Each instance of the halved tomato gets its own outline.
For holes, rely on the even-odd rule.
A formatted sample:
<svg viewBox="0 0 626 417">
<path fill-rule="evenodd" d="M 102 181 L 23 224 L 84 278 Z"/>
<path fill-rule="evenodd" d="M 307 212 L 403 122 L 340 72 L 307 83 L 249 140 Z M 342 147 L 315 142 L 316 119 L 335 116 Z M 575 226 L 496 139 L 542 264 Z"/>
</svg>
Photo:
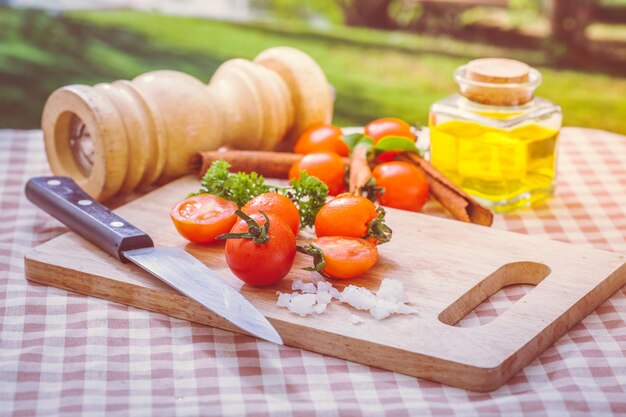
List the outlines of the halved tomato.
<svg viewBox="0 0 626 417">
<path fill-rule="evenodd" d="M 237 220 L 235 213 L 237 206 L 235 203 L 215 195 L 209 194 L 199 194 L 183 200 L 176 204 L 170 211 L 170 216 L 176 228 L 181 235 L 190 241 L 196 243 L 207 243 L 217 241 L 216 237 L 221 234 L 229 232 Z"/>
<path fill-rule="evenodd" d="M 314 270 L 321 270 L 322 273 L 332 278 L 341 279 L 348 279 L 357 277 L 368 271 L 376 262 L 378 258 L 378 253 L 377 246 L 373 243 L 367 240 L 359 238 L 335 236 L 325 236 L 317 239 L 310 244 L 303 247 L 298 247 L 298 251 L 313 256 L 315 261 L 315 267 L 309 269 Z"/>
</svg>

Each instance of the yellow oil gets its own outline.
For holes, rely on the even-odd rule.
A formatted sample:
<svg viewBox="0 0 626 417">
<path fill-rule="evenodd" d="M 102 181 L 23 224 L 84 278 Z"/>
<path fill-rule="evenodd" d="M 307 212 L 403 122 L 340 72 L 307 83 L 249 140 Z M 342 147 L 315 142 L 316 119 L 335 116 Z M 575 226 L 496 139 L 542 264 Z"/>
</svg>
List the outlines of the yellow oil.
<svg viewBox="0 0 626 417">
<path fill-rule="evenodd" d="M 430 126 L 431 146 L 431 157 L 433 165 L 470 194 L 474 195 L 493 207 L 495 211 L 503 212 L 526 206 L 545 199 L 551 195 L 554 187 L 556 163 L 556 147 L 558 131 L 534 124 L 530 124 L 509 130 L 494 128 L 473 122 L 456 120 L 443 123 L 437 126 Z"/>
</svg>

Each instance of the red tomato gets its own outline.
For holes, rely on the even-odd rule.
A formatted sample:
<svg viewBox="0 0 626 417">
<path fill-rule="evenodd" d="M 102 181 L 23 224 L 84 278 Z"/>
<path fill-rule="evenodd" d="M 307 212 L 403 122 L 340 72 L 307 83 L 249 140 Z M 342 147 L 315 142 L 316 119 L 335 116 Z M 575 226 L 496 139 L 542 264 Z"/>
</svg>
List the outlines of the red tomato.
<svg viewBox="0 0 626 417">
<path fill-rule="evenodd" d="M 321 250 L 325 258 L 326 265 L 322 270 L 323 273 L 333 278 L 340 279 L 348 279 L 357 277 L 368 271 L 376 262 L 378 258 L 378 252 L 377 247 L 373 242 L 358 238 L 334 236 L 329 236 L 316 239 L 312 244 Z"/>
<path fill-rule="evenodd" d="M 339 155 L 329 152 L 321 152 L 308 154 L 292 165 L 289 174 L 289 179 L 300 178 L 300 172 L 304 170 L 310 175 L 318 178 L 328 186 L 330 195 L 336 195 L 344 192 L 346 187 L 345 182 L 345 162 Z"/>
<path fill-rule="evenodd" d="M 296 143 L 294 149 L 294 153 L 307 154 L 317 152 L 333 152 L 346 158 L 349 154 L 349 148 L 346 143 L 342 140 L 343 133 L 338 127 L 331 125 L 319 125 L 306 130 L 300 137 Z"/>
<path fill-rule="evenodd" d="M 429 193 L 429 187 L 425 176 L 421 170 L 415 166 L 406 162 L 398 161 L 394 161 L 381 164 L 375 167 L 372 174 L 376 181 L 377 186 L 383 187 L 384 191 L 379 197 L 379 201 L 382 205 L 395 208 L 413 211 L 419 211 L 427 200 Z"/>
<path fill-rule="evenodd" d="M 296 242 L 295 237 L 288 224 L 276 215 L 270 213 L 266 215 L 269 220 L 269 226 L 266 231 L 268 238 L 265 243 L 257 243 L 251 238 L 228 238 L 225 247 L 225 258 L 230 269 L 240 279 L 250 285 L 259 286 L 271 285 L 279 281 L 287 275 L 292 267 L 296 251 Z M 240 219 L 233 227 L 229 234 L 249 232 L 251 229 L 244 219 Z M 265 226 L 266 220 L 262 213 L 257 212 L 248 216 L 262 228 Z"/>
<path fill-rule="evenodd" d="M 364 133 L 373 139 L 375 143 L 387 136 L 394 136 L 405 137 L 415 142 L 415 137 L 411 130 L 410 125 L 404 121 L 396 118 L 382 118 L 373 121 L 366 125 Z"/>
<path fill-rule="evenodd" d="M 394 150 L 390 150 L 380 153 L 376 158 L 376 163 L 380 164 L 382 163 L 389 162 L 395 160 L 396 156 L 404 151 Z"/>
<path fill-rule="evenodd" d="M 170 212 L 170 216 L 176 228 L 181 235 L 190 241 L 196 243 L 207 243 L 216 241 L 216 237 L 221 234 L 229 231 L 236 222 L 237 217 L 234 213 L 237 209 L 237 205 L 232 202 L 211 194 L 200 194 L 195 196 L 185 199 L 175 205 Z"/>
<path fill-rule="evenodd" d="M 371 221 L 378 217 L 375 204 L 364 197 L 346 193 L 339 195 L 325 204 L 319 211 L 315 220 L 315 229 L 317 237 L 330 236 L 341 236 L 362 238 L 368 233 L 368 226 Z"/>
<path fill-rule="evenodd" d="M 263 211 L 268 214 L 273 214 L 279 217 L 287 223 L 290 227 L 295 236 L 297 236 L 300 228 L 300 217 L 298 209 L 290 199 L 280 194 L 270 192 L 259 195 L 251 199 L 242 207 L 242 211 L 249 215 L 255 212 Z"/>
<path fill-rule="evenodd" d="M 339 236 L 361 238 L 371 238 L 376 243 L 385 243 L 391 239 L 392 231 L 384 223 L 384 213 L 378 213 L 381 208 L 377 208 L 371 201 L 364 197 L 346 193 L 339 195 L 325 204 L 319 211 L 315 220 L 315 230 L 318 237 L 333 236 Z"/>
</svg>

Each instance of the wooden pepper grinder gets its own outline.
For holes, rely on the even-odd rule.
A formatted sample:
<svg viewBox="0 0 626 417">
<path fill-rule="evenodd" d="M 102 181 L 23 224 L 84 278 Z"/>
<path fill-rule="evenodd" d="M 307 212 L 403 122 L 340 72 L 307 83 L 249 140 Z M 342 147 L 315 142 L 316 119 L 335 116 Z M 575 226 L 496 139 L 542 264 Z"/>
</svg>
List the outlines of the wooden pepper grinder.
<svg viewBox="0 0 626 417">
<path fill-rule="evenodd" d="M 304 130 L 314 125 L 330 121 L 332 114 L 332 99 L 328 83 L 321 69 L 311 57 L 296 49 L 278 46 L 263 52 L 253 62 L 241 59 L 228 60 L 219 67 L 207 85 L 189 75 L 174 71 L 154 71 L 139 76 L 131 81 L 121 80 L 93 86 L 73 85 L 62 87 L 51 94 L 44 107 L 42 125 L 48 160 L 54 174 L 70 176 L 88 193 L 101 202 L 116 194 L 145 189 L 154 184 L 166 183 L 189 172 L 189 161 L 199 151 L 216 149 L 224 145 L 240 149 L 287 149 Z"/>
</svg>

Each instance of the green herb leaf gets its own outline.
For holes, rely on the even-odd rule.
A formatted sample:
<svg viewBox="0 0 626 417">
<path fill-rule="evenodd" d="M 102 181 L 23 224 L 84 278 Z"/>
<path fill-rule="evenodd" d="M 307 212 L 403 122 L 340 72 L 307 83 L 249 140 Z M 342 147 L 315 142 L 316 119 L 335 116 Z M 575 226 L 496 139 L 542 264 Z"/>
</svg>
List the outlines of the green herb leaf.
<svg viewBox="0 0 626 417">
<path fill-rule="evenodd" d="M 325 204 L 328 193 L 328 188 L 322 181 L 315 177 L 309 175 L 303 171 L 299 179 L 290 180 L 291 187 L 276 187 L 266 184 L 264 177 L 256 173 L 246 173 L 240 172 L 235 174 L 228 171 L 230 164 L 222 160 L 214 161 L 201 180 L 201 187 L 198 193 L 191 194 L 194 195 L 204 193 L 213 194 L 234 202 L 240 207 L 256 196 L 270 191 L 279 193 L 284 195 L 294 202 L 299 211 L 303 227 L 313 226 L 318 211 Z"/>
<path fill-rule="evenodd" d="M 374 146 L 374 150 L 377 152 L 382 152 L 395 150 L 400 151 L 415 152 L 419 153 L 420 152 L 414 142 L 409 139 L 404 137 L 394 136 L 388 136 L 379 140 Z"/>
<path fill-rule="evenodd" d="M 347 144 L 350 150 L 350 154 L 358 146 L 366 146 L 370 149 L 374 144 L 373 139 L 366 135 L 361 133 L 356 133 L 352 134 L 342 136 L 343 141 Z"/>
<path fill-rule="evenodd" d="M 247 173 L 240 172 L 233 175 L 232 174 L 228 183 L 230 188 L 229 192 L 230 196 L 228 199 L 236 203 L 240 208 L 249 200 L 259 195 L 270 191 L 270 187 L 265 184 L 264 177 L 254 172 L 249 174 Z"/>
<path fill-rule="evenodd" d="M 320 180 L 316 177 L 308 175 L 305 171 L 301 171 L 300 178 L 290 180 L 291 188 L 283 189 L 283 194 L 287 197 L 291 199 L 298 208 L 301 218 L 300 220 L 303 227 L 313 226 L 315 222 L 315 218 L 320 208 L 326 203 L 326 199 L 328 195 L 328 187 Z"/>
<path fill-rule="evenodd" d="M 247 174 L 242 172 L 235 174 L 229 172 L 230 164 L 222 160 L 213 162 L 201 180 L 201 188 L 197 194 L 204 193 L 213 194 L 234 202 L 240 207 L 252 198 L 256 196 L 270 191 L 270 187 L 266 185 L 263 176 L 256 173 Z"/>
</svg>

